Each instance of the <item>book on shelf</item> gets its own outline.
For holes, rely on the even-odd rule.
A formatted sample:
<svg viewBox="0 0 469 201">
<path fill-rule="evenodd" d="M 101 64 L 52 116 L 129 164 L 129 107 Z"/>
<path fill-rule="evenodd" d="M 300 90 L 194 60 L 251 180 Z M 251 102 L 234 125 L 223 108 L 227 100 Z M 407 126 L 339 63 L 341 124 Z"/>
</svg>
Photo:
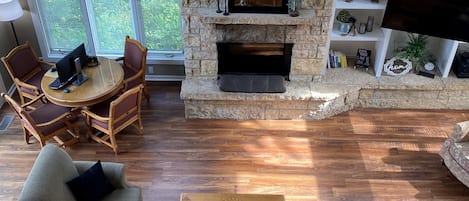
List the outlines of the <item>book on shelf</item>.
<svg viewBox="0 0 469 201">
<path fill-rule="evenodd" d="M 329 53 L 327 68 L 346 68 L 348 65 L 346 55 L 342 52 L 338 51 L 335 51 L 331 49 Z"/>
</svg>

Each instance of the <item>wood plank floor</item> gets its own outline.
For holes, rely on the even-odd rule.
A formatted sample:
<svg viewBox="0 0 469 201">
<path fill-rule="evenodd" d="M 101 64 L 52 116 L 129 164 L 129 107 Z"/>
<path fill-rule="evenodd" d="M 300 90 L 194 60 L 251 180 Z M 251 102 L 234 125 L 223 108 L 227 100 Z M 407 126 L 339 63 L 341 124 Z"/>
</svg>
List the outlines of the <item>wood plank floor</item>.
<svg viewBox="0 0 469 201">
<path fill-rule="evenodd" d="M 441 163 L 438 151 L 455 123 L 469 119 L 469 111 L 439 110 L 401 110 L 357 109 L 321 121 L 287 121 L 188 120 L 184 118 L 184 106 L 179 97 L 180 82 L 148 82 L 151 95 L 151 104 L 143 103 L 144 136 L 138 135 L 134 128 L 125 129 L 117 138 L 122 153 L 116 156 L 109 147 L 84 140 L 66 149 L 74 160 L 109 161 L 126 163 L 128 182 L 142 187 L 144 200 L 177 201 L 181 192 L 211 192 L 284 194 L 287 201 L 334 200 L 469 200 L 469 189 L 456 180 Z M 8 130 L 0 132 L 0 200 L 16 200 L 24 182 L 40 149 L 36 141 L 29 145 L 24 143 L 19 122 L 16 118 Z M 6 104 L 0 111 L 1 116 L 13 113 Z"/>
</svg>

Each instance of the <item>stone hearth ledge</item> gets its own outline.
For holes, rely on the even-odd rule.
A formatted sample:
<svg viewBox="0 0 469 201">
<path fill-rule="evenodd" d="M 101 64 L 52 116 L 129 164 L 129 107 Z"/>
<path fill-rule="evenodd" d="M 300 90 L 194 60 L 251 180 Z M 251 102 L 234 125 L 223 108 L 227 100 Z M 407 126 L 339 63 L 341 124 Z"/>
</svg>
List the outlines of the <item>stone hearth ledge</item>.
<svg viewBox="0 0 469 201">
<path fill-rule="evenodd" d="M 292 119 L 314 120 L 327 118 L 357 107 L 370 108 L 417 109 L 469 109 L 469 79 L 460 79 L 452 75 L 447 78 L 436 77 L 432 79 L 414 74 L 410 74 L 400 77 L 393 77 L 389 76 L 375 77 L 370 73 L 350 68 L 346 69 L 328 69 L 326 75 L 321 78 L 310 82 L 294 81 L 285 81 L 287 91 L 283 93 L 238 93 L 224 92 L 220 90 L 216 79 L 208 78 L 187 79 L 183 81 L 180 96 L 185 101 L 186 118 L 207 119 Z"/>
</svg>

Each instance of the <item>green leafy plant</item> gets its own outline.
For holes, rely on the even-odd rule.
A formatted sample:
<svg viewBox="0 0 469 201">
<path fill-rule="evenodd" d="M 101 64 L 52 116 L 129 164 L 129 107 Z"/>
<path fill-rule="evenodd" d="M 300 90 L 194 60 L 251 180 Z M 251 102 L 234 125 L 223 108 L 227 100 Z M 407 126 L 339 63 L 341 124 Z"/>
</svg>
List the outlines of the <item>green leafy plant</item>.
<svg viewBox="0 0 469 201">
<path fill-rule="evenodd" d="M 427 63 L 429 58 L 427 52 L 426 46 L 428 41 L 428 36 L 422 35 L 423 34 L 418 34 L 408 33 L 408 40 L 405 47 L 402 48 L 398 53 L 398 55 L 402 57 L 410 60 L 413 64 L 414 70 L 415 72 L 419 72 L 420 68 L 423 64 Z"/>
<path fill-rule="evenodd" d="M 352 16 L 348 10 L 341 10 L 336 17 L 336 19 L 340 22 L 345 23 L 349 23 L 352 17 Z"/>
</svg>

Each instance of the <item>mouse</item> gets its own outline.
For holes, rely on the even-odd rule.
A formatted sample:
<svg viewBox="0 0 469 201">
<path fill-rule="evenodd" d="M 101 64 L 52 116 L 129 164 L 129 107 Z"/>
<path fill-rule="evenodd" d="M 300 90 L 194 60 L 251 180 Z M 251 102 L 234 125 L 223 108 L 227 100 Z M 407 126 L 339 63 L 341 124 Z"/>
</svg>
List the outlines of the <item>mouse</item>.
<svg viewBox="0 0 469 201">
<path fill-rule="evenodd" d="M 49 70 L 52 72 L 58 71 L 57 70 L 57 68 L 55 67 L 53 67 Z"/>
<path fill-rule="evenodd" d="M 62 91 L 64 91 L 64 93 L 70 93 L 72 91 L 68 88 L 66 88 Z"/>
</svg>

